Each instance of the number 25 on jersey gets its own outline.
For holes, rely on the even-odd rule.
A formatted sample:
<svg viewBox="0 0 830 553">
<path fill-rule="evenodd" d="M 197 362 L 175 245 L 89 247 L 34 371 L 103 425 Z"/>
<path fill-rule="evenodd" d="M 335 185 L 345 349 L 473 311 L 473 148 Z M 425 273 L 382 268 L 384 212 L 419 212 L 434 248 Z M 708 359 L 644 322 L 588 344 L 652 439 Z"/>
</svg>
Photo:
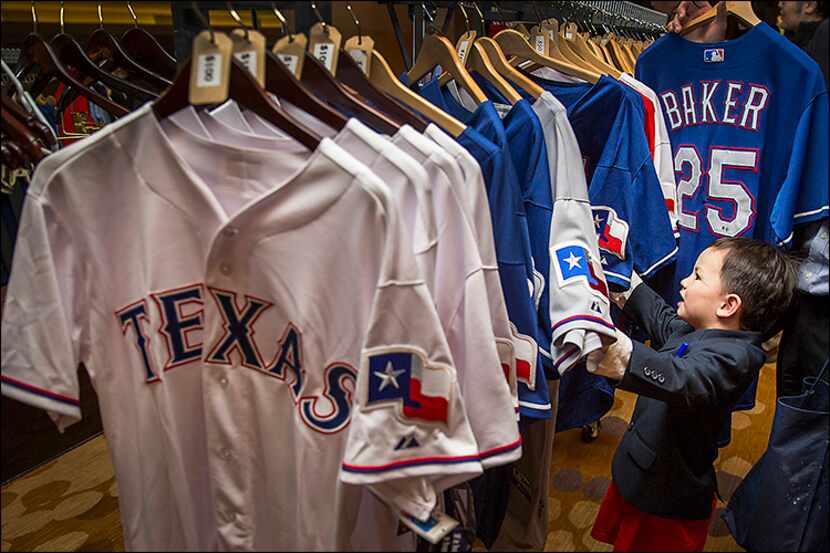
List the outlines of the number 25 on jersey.
<svg viewBox="0 0 830 553">
<path fill-rule="evenodd" d="M 752 228 L 756 212 L 756 201 L 752 192 L 758 173 L 759 150 L 746 148 L 729 148 L 713 146 L 709 150 L 708 165 L 704 173 L 705 160 L 694 145 L 681 145 L 674 155 L 674 168 L 677 179 L 677 199 L 679 206 L 679 226 L 689 232 L 701 232 L 701 225 L 708 225 L 713 235 L 724 237 L 740 236 Z M 724 178 L 727 170 L 747 172 L 741 180 Z M 698 195 L 705 193 L 705 200 Z M 749 184 L 746 179 L 753 179 Z"/>
</svg>

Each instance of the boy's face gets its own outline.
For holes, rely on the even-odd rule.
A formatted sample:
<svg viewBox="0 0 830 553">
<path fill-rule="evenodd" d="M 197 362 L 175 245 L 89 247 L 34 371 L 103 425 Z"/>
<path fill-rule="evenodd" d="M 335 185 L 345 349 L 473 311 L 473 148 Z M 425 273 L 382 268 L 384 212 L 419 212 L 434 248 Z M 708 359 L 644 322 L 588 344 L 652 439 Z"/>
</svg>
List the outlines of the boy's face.
<svg viewBox="0 0 830 553">
<path fill-rule="evenodd" d="M 719 320 L 718 314 L 726 302 L 726 294 L 724 294 L 720 275 L 723 262 L 729 250 L 714 250 L 710 248 L 700 253 L 692 273 L 681 281 L 681 293 L 682 300 L 678 303 L 677 312 L 679 317 L 696 329 L 715 327 Z"/>
</svg>

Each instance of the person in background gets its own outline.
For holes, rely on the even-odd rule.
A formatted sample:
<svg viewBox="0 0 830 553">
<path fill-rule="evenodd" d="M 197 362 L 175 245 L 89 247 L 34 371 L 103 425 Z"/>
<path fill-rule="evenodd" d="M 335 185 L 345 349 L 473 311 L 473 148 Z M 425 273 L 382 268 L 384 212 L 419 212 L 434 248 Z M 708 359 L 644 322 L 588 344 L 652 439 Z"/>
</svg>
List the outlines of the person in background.
<svg viewBox="0 0 830 553">
<path fill-rule="evenodd" d="M 784 322 L 784 329 L 778 353 L 776 380 L 778 397 L 799 394 L 803 378 L 816 375 L 827 358 L 830 344 L 830 263 L 828 259 L 828 219 L 820 221 L 797 229 L 794 241 L 805 260 L 800 269 L 797 293 L 793 305 Z M 779 2 L 779 24 L 787 38 L 805 50 L 819 65 L 827 83 L 828 77 L 828 21 L 826 13 L 826 2 L 806 1 Z"/>
<path fill-rule="evenodd" d="M 806 51 L 819 65 L 827 83 L 828 79 L 828 22 L 825 1 L 783 1 L 778 3 L 779 9 L 779 27 L 783 30 L 783 34 L 794 43 Z"/>
</svg>

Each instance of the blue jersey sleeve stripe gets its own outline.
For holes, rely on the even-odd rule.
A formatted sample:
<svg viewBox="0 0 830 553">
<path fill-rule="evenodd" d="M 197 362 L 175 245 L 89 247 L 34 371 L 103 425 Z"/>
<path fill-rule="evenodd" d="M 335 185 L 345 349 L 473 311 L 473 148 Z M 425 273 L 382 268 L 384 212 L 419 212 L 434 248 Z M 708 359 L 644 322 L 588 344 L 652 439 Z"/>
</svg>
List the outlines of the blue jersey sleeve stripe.
<svg viewBox="0 0 830 553">
<path fill-rule="evenodd" d="M 805 212 L 797 213 L 793 215 L 793 218 L 797 219 L 799 218 L 816 216 L 824 212 L 828 212 L 830 207 L 826 205 L 817 209 Z"/>
<path fill-rule="evenodd" d="M 646 269 L 641 276 L 647 277 L 648 276 L 663 265 L 670 261 L 677 255 L 678 251 L 678 247 L 676 245 L 671 252 L 653 264 L 653 265 Z"/>
<path fill-rule="evenodd" d="M 534 410 L 547 411 L 553 408 L 551 403 L 538 404 L 522 400 L 519 400 L 519 405 L 527 409 L 532 409 Z"/>
</svg>

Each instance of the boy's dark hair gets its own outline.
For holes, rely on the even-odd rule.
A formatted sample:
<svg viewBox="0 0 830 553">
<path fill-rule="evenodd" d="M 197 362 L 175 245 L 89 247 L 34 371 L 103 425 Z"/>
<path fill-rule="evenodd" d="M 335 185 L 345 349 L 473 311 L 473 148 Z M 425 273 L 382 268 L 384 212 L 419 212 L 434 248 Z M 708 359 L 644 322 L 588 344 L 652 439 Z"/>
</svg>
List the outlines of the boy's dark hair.
<svg viewBox="0 0 830 553">
<path fill-rule="evenodd" d="M 775 327 L 786 312 L 792 301 L 798 280 L 796 260 L 783 251 L 768 243 L 754 239 L 740 237 L 736 238 L 721 238 L 710 247 L 715 250 L 727 251 L 720 274 L 725 293 L 733 293 L 739 296 L 742 302 L 741 325 L 746 330 L 760 332 L 765 334 Z"/>
</svg>

